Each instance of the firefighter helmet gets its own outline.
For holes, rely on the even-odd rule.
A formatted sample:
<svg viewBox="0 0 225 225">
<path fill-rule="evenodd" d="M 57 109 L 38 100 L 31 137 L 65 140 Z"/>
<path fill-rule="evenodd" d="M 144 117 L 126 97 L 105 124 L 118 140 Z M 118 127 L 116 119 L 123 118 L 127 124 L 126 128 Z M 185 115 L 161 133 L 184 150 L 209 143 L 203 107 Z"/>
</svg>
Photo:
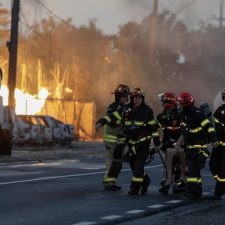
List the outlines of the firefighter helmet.
<svg viewBox="0 0 225 225">
<path fill-rule="evenodd" d="M 166 93 L 162 93 L 160 96 L 160 100 L 164 105 L 164 107 L 169 109 L 172 108 L 177 105 L 177 103 L 176 98 L 174 93 L 170 92 L 164 92 Z"/>
<path fill-rule="evenodd" d="M 110 93 L 113 94 L 120 96 L 128 96 L 130 93 L 130 88 L 126 85 L 122 84 L 119 84 L 117 88 L 116 88 L 114 92 Z"/>
<path fill-rule="evenodd" d="M 133 89 L 130 94 L 131 94 L 131 97 L 137 96 L 141 96 L 144 100 L 145 95 L 144 92 L 141 88 L 137 87 Z"/>
<path fill-rule="evenodd" d="M 164 103 L 171 104 L 172 105 L 176 105 L 177 103 L 175 94 L 172 92 L 167 92 L 163 93 L 160 100 Z"/>
<path fill-rule="evenodd" d="M 177 97 L 177 102 L 181 105 L 185 107 L 190 107 L 194 105 L 194 99 L 192 95 L 190 93 L 186 92 L 184 92 L 180 93 Z"/>
<path fill-rule="evenodd" d="M 222 100 L 225 101 L 225 89 L 221 92 Z"/>
</svg>

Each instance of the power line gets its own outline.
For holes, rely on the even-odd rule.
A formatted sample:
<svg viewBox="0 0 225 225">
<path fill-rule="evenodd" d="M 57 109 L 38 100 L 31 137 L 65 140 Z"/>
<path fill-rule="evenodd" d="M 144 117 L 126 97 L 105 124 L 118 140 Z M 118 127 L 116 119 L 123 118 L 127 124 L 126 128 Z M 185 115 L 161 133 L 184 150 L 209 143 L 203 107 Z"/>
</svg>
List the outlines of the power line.
<svg viewBox="0 0 225 225">
<path fill-rule="evenodd" d="M 188 3 L 181 8 L 177 11 L 176 10 L 175 15 L 177 15 L 184 10 L 190 6 L 194 3 L 198 1 L 199 0 L 192 0 L 192 1 Z"/>
<path fill-rule="evenodd" d="M 128 37 L 118 40 L 118 42 L 123 42 L 128 40 L 132 38 L 135 38 L 140 35 L 145 33 L 146 32 L 150 31 L 151 29 L 152 28 L 147 28 L 145 29 L 140 32 L 138 32 Z M 174 14 L 174 16 L 178 15 L 180 13 L 185 10 L 185 9 L 189 7 L 194 3 L 198 1 L 199 0 L 192 0 L 192 1 L 188 3 L 181 8 L 177 10 Z"/>
<path fill-rule="evenodd" d="M 77 31 L 77 28 L 69 23 L 69 22 L 65 20 L 58 15 L 50 9 L 43 3 L 39 0 L 35 0 L 35 1 L 48 11 L 51 15 L 59 20 L 63 23 L 72 28 L 72 29 L 76 29 Z M 125 38 L 119 40 L 119 42 L 123 42 L 129 40 L 129 39 L 138 37 L 138 36 L 147 32 L 150 31 L 151 28 L 147 28 L 145 29 L 140 32 L 138 32 Z M 194 3 L 198 1 L 199 0 L 192 0 L 192 1 L 186 4 L 181 8 L 177 10 L 174 14 L 175 16 L 182 12 L 183 11 L 187 8 L 191 6 Z"/>
<path fill-rule="evenodd" d="M 42 38 L 43 43 L 45 43 L 49 41 L 50 40 L 45 37 L 46 36 L 40 35 L 42 34 L 38 32 L 30 25 L 29 25 L 23 12 L 22 10 L 21 13 L 23 21 L 21 21 L 24 26 L 40 37 L 41 40 Z M 55 38 L 52 33 L 48 32 L 46 33 L 50 36 L 53 41 L 54 42 L 52 42 L 54 46 L 57 50 L 62 51 L 62 49 L 58 47 L 59 46 L 54 43 L 56 41 Z M 47 45 L 44 46 L 47 47 Z"/>
<path fill-rule="evenodd" d="M 44 4 L 39 0 L 34 0 L 38 3 L 44 8 L 52 15 L 63 23 L 72 28 L 73 29 L 78 29 L 76 27 L 72 25 L 67 21 L 62 18 L 50 9 Z"/>
</svg>

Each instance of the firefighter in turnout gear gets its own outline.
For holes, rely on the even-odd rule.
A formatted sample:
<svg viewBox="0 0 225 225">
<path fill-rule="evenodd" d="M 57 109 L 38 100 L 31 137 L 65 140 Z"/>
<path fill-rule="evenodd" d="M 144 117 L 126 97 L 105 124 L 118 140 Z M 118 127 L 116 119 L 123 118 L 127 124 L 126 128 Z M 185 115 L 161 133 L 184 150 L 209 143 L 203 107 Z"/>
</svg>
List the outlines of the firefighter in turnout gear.
<svg viewBox="0 0 225 225">
<path fill-rule="evenodd" d="M 122 133 L 121 126 L 121 117 L 116 117 L 115 121 L 111 121 L 109 115 L 117 111 L 122 109 L 129 99 L 130 89 L 127 85 L 121 84 L 116 88 L 115 92 L 111 93 L 115 95 L 115 101 L 108 106 L 106 116 L 98 120 L 96 124 L 96 131 L 98 132 L 102 126 L 106 124 L 104 132 L 103 142 L 105 146 L 106 152 L 106 157 L 105 155 L 106 163 L 106 170 L 103 183 L 103 186 L 105 190 L 113 191 L 120 190 L 122 187 L 117 185 L 116 180 L 121 170 L 122 166 L 122 157 L 126 139 Z"/>
<path fill-rule="evenodd" d="M 218 147 L 213 148 L 212 153 L 210 159 L 210 164 L 209 162 L 210 169 L 216 181 L 216 187 L 215 185 L 214 195 L 213 199 L 217 200 L 221 200 L 221 196 L 225 194 L 225 90 L 220 94 L 222 95 L 222 99 L 224 103 L 217 108 L 213 116 L 214 116 L 214 122 L 217 134 L 218 143 Z"/>
<path fill-rule="evenodd" d="M 184 143 L 185 149 L 187 156 L 187 185 L 186 190 L 183 197 L 192 198 L 199 198 L 202 194 L 202 186 L 201 169 L 203 169 L 205 165 L 206 160 L 209 155 L 208 148 L 208 142 L 212 142 L 214 147 L 217 142 L 215 129 L 211 124 L 209 120 L 202 111 L 202 110 L 194 106 L 194 101 L 193 96 L 187 92 L 183 92 L 178 95 L 177 100 L 182 110 L 182 115 L 181 132 L 184 139 Z"/>
<path fill-rule="evenodd" d="M 158 115 L 157 118 L 159 124 L 163 131 L 163 136 L 161 150 L 165 153 L 166 175 L 167 176 L 162 179 L 166 179 L 162 182 L 162 186 L 158 191 L 163 194 L 168 194 L 169 189 L 174 179 L 174 188 L 176 185 L 176 192 L 184 191 L 185 185 L 185 179 L 186 159 L 186 155 L 182 148 L 176 148 L 174 146 L 180 137 L 181 136 L 180 132 L 181 114 L 178 109 L 175 94 L 171 92 L 166 92 L 159 95 L 163 108 L 163 112 Z M 179 173 L 175 176 L 174 172 Z"/>
<path fill-rule="evenodd" d="M 131 93 L 131 102 L 123 107 L 114 112 L 110 114 L 106 117 L 101 119 L 100 123 L 103 125 L 118 122 L 122 124 L 123 129 L 123 134 L 125 135 L 127 144 L 129 149 L 124 155 L 124 159 L 129 162 L 130 166 L 132 170 L 133 174 L 130 187 L 129 195 L 138 195 L 141 189 L 141 194 L 147 193 L 150 182 L 150 177 L 144 173 L 144 169 L 145 163 L 148 157 L 149 152 L 149 148 L 152 137 L 153 138 L 155 146 L 156 151 L 159 151 L 160 139 L 159 141 L 158 124 L 154 118 L 152 109 L 144 102 L 144 94 L 143 90 L 139 88 L 135 88 Z"/>
<path fill-rule="evenodd" d="M 145 98 L 143 90 L 139 88 L 135 88 L 135 89 L 131 91 L 131 100 L 128 111 L 127 110 L 125 121 L 125 131 L 127 135 L 127 142 L 129 149 L 127 153 L 128 157 L 128 161 L 132 170 L 133 176 L 131 182 L 130 189 L 128 193 L 130 195 L 138 195 L 140 190 L 142 195 L 143 194 L 147 193 L 150 182 L 150 177 L 144 172 L 144 168 L 148 155 L 151 139 L 153 139 L 155 145 L 156 151 L 159 151 L 160 142 L 159 137 L 158 129 L 158 125 L 154 117 L 152 109 L 145 103 L 144 98 Z"/>
</svg>

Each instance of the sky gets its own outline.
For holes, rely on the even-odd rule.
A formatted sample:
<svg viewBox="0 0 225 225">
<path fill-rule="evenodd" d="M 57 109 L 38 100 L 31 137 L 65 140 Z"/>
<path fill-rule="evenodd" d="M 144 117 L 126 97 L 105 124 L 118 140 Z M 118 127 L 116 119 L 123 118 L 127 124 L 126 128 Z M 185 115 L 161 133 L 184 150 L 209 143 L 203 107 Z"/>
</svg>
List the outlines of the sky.
<svg viewBox="0 0 225 225">
<path fill-rule="evenodd" d="M 49 16 L 54 14 L 63 19 L 72 18 L 73 22 L 76 26 L 87 25 L 90 19 L 96 19 L 96 26 L 102 30 L 104 34 L 117 34 L 119 25 L 123 25 L 129 21 L 134 21 L 139 22 L 151 12 L 153 0 L 20 0 L 22 12 L 28 22 L 29 20 L 32 25 L 32 21 L 38 21 Z M 196 28 L 200 19 L 201 20 L 214 23 L 217 22 L 212 19 L 213 15 L 218 17 L 219 11 L 220 0 L 159 0 L 159 11 L 167 9 L 173 12 L 177 12 L 187 4 L 193 2 L 190 6 L 178 14 L 191 28 Z M 13 0 L 0 0 L 3 6 L 10 8 Z M 53 13 L 51 13 L 38 3 L 40 1 Z M 224 3 L 224 10 L 225 8 L 225 1 Z"/>
</svg>

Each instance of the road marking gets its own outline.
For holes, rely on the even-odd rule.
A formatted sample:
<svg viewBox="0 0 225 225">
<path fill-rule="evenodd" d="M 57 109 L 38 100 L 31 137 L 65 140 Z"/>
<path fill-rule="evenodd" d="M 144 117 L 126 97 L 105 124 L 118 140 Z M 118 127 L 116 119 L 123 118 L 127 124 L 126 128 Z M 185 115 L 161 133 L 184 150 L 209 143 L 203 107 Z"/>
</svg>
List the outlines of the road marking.
<svg viewBox="0 0 225 225">
<path fill-rule="evenodd" d="M 146 206 L 149 208 L 157 208 L 164 207 L 166 205 L 157 204 L 153 204 L 155 205 Z"/>
<path fill-rule="evenodd" d="M 138 209 L 134 210 L 127 211 L 124 213 L 135 214 L 146 211 L 147 210 L 139 210 Z"/>
<path fill-rule="evenodd" d="M 88 222 L 84 221 L 84 222 L 77 223 L 75 224 L 71 224 L 74 225 L 89 225 L 96 224 L 96 222 Z"/>
<path fill-rule="evenodd" d="M 166 201 L 166 203 L 169 203 L 174 204 L 184 201 L 182 200 L 169 200 L 171 201 Z"/>
<path fill-rule="evenodd" d="M 31 179 L 22 180 L 10 181 L 6 182 L 2 182 L 1 181 L 0 186 L 11 184 L 25 183 L 39 181 L 51 180 L 56 179 L 60 179 L 74 177 L 88 176 L 91 175 L 104 174 L 105 172 L 106 171 L 102 171 L 98 172 L 83 173 L 79 174 L 74 174 L 58 176 L 43 177 Z M 154 166 L 149 166 L 145 168 L 151 168 L 162 167 L 162 165 L 156 165 Z M 122 172 L 125 172 L 130 171 L 130 167 L 129 169 L 123 169 Z"/>
<path fill-rule="evenodd" d="M 101 217 L 101 219 L 111 220 L 122 217 L 123 216 L 117 215 L 109 215 L 111 216 Z"/>
<path fill-rule="evenodd" d="M 203 192 L 203 195 L 211 195 L 211 192 Z"/>
<path fill-rule="evenodd" d="M 44 177 L 31 179 L 23 180 L 12 181 L 6 182 L 1 182 L 0 185 L 14 184 L 19 183 L 24 183 L 38 181 L 48 180 L 59 179 L 73 177 L 86 176 L 91 175 L 102 174 L 105 172 L 92 172 L 92 173 L 76 174 L 66 175 L 60 176 L 56 176 Z"/>
</svg>

